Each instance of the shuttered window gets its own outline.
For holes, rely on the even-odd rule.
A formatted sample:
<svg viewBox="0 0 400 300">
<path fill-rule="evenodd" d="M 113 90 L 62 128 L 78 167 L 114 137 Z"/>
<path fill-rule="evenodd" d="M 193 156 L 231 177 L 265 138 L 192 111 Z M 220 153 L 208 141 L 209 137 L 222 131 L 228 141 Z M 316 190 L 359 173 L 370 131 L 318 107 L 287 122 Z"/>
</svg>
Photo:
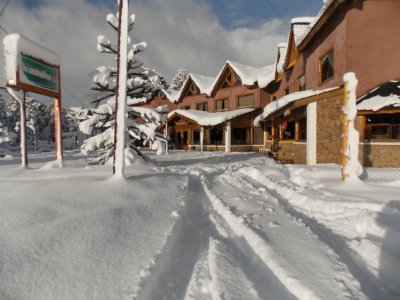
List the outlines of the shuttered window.
<svg viewBox="0 0 400 300">
<path fill-rule="evenodd" d="M 237 107 L 239 108 L 246 107 L 253 107 L 254 105 L 254 96 L 255 95 L 252 94 L 248 95 L 240 96 L 238 99 L 238 103 Z"/>
</svg>

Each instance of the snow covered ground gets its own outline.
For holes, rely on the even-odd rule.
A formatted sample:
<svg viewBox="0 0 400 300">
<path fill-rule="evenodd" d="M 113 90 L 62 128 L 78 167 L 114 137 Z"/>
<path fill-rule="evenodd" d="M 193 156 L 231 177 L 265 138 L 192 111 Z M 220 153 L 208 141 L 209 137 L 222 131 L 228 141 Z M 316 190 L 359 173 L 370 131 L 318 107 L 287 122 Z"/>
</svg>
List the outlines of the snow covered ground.
<svg viewBox="0 0 400 300">
<path fill-rule="evenodd" d="M 169 155 L 157 157 L 149 153 L 154 161 L 153 165 L 140 162 L 126 168 L 127 181 L 110 180 L 111 166 L 86 167 L 84 158 L 76 152 L 66 152 L 65 169 L 52 168 L 53 153 L 42 153 L 29 156 L 30 170 L 18 169 L 18 160 L 8 155 L 0 160 L 0 299 L 297 299 L 400 299 L 400 170 L 367 170 L 364 181 L 340 182 L 340 168 L 335 165 L 306 166 L 300 165 L 281 165 L 256 153 L 236 154 L 171 151 Z"/>
</svg>

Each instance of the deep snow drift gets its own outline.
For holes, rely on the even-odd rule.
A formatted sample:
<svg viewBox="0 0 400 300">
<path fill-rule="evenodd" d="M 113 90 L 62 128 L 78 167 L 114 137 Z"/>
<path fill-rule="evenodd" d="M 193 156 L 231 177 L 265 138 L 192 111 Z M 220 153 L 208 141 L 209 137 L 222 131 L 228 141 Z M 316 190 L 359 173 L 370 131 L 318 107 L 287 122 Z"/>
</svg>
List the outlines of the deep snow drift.
<svg viewBox="0 0 400 300">
<path fill-rule="evenodd" d="M 157 157 L 149 152 L 155 163 L 145 164 L 138 162 L 126 168 L 126 180 L 110 180 L 111 166 L 86 167 L 83 158 L 75 152 L 66 153 L 65 169 L 52 168 L 53 153 L 30 155 L 30 170 L 18 169 L 19 161 L 8 156 L 0 161 L 0 299 L 296 299 L 398 299 L 400 295 L 399 269 L 400 237 L 400 170 L 367 170 L 362 181 L 341 182 L 339 165 L 306 166 L 280 165 L 257 153 L 237 154 L 189 152 L 172 151 L 169 155 Z"/>
</svg>

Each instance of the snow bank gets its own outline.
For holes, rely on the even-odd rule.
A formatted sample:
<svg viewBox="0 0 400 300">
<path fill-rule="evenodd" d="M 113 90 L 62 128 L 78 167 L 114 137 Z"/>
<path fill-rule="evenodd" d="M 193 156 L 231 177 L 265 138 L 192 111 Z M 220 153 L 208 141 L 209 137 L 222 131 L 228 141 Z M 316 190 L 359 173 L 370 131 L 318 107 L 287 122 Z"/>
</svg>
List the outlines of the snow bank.
<svg viewBox="0 0 400 300">
<path fill-rule="evenodd" d="M 67 161 L 65 169 L 37 170 L 0 169 L 0 186 L 4 194 L 0 198 L 0 266 L 0 299 L 131 299 L 136 294 L 145 278 L 151 274 L 158 257 L 168 241 L 174 234 L 174 226 L 177 221 L 176 214 L 182 208 L 181 203 L 184 199 L 187 179 L 179 175 L 160 176 L 150 167 L 138 165 L 126 168 L 127 184 L 121 184 L 107 180 L 111 172 L 111 167 L 83 168 L 84 161 Z M 39 188 L 45 184 L 46 188 Z"/>
</svg>

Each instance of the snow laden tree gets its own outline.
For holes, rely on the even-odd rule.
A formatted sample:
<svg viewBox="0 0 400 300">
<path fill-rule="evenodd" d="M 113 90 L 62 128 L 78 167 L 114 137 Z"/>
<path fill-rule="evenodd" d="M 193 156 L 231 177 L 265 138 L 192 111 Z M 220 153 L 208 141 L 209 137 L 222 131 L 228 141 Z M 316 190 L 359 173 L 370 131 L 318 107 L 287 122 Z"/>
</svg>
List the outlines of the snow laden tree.
<svg viewBox="0 0 400 300">
<path fill-rule="evenodd" d="M 143 62 L 138 58 L 138 54 L 144 51 L 147 45 L 144 41 L 131 46 L 127 55 L 126 93 L 127 101 L 126 113 L 127 119 L 123 121 L 125 129 L 125 158 L 132 158 L 139 156 L 146 159 L 139 147 L 140 143 L 144 145 L 151 145 L 151 149 L 155 150 L 158 154 L 162 154 L 165 150 L 166 141 L 164 136 L 156 131 L 156 127 L 166 121 L 165 116 L 149 108 L 135 107 L 138 103 L 143 103 L 150 99 L 162 82 L 158 73 L 143 66 Z M 88 119 L 80 123 L 80 130 L 87 135 L 95 135 L 85 140 L 80 150 L 87 156 L 95 152 L 99 152 L 98 156 L 88 160 L 88 164 L 103 164 L 112 162 L 115 152 L 116 97 L 117 79 L 117 68 L 113 66 L 100 66 L 94 73 L 92 83 L 90 87 L 91 93 L 87 96 L 88 103 L 92 108 L 88 109 Z M 104 36 L 97 36 L 97 50 L 102 53 L 117 55 L 118 51 L 117 46 Z M 113 14 L 109 14 L 106 19 L 113 29 L 118 33 L 119 21 Z M 134 28 L 135 15 L 129 17 L 128 31 Z M 132 41 L 128 37 L 128 45 Z M 132 160 L 125 159 L 125 163 Z"/>
<path fill-rule="evenodd" d="M 170 88 L 172 90 L 178 91 L 180 90 L 187 79 L 189 75 L 189 73 L 183 68 L 179 68 L 181 69 L 178 69 L 177 73 L 174 77 L 171 83 Z"/>
</svg>

